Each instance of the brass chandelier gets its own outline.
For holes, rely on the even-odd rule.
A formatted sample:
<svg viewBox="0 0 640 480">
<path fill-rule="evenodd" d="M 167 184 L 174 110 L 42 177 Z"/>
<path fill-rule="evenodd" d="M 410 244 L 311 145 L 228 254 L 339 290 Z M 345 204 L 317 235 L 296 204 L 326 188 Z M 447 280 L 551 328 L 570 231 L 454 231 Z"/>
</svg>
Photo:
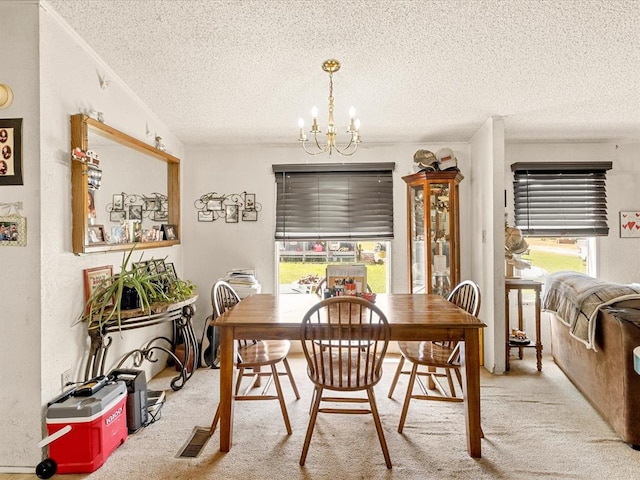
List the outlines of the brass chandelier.
<svg viewBox="0 0 640 480">
<path fill-rule="evenodd" d="M 310 132 L 312 134 L 315 145 L 315 149 L 311 152 L 307 147 L 308 138 L 304 131 L 304 121 L 301 117 L 299 120 L 299 139 L 306 153 L 312 155 L 316 155 L 328 152 L 330 156 L 334 150 L 344 156 L 351 156 L 356 152 L 359 144 L 361 142 L 359 130 L 360 126 L 360 120 L 355 118 L 355 111 L 352 106 L 349 111 L 350 119 L 350 123 L 346 133 L 349 134 L 349 140 L 347 144 L 341 147 L 336 143 L 337 139 L 337 132 L 334 121 L 333 73 L 337 72 L 340 68 L 340 62 L 335 59 L 328 59 L 322 65 L 322 69 L 329 74 L 328 123 L 326 130 L 326 142 L 323 146 L 319 141 L 318 136 L 321 132 L 318 126 L 317 119 L 318 111 L 315 105 L 312 110 L 312 126 Z"/>
</svg>

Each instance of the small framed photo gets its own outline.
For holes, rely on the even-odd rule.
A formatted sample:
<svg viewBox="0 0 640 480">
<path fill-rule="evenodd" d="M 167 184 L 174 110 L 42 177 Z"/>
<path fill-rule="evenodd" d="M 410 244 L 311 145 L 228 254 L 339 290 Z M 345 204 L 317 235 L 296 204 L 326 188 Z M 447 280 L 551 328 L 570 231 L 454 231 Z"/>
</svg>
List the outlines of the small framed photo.
<svg viewBox="0 0 640 480">
<path fill-rule="evenodd" d="M 124 208 L 124 195 L 122 194 L 115 194 L 113 195 L 112 206 L 112 210 L 123 210 Z"/>
<path fill-rule="evenodd" d="M 142 218 L 142 205 L 130 205 L 129 210 L 129 219 L 132 220 L 141 220 Z"/>
<path fill-rule="evenodd" d="M 174 265 L 173 263 L 165 263 L 165 274 L 168 280 L 173 280 L 177 279 L 177 276 Z"/>
<path fill-rule="evenodd" d="M 198 222 L 213 222 L 214 220 L 214 211 L 204 210 L 205 211 L 202 210 L 198 211 Z"/>
<path fill-rule="evenodd" d="M 144 274 L 149 273 L 150 269 L 149 267 L 150 261 L 140 261 L 138 262 L 133 262 L 132 267 L 137 271 Z"/>
<path fill-rule="evenodd" d="M 152 212 L 151 216 L 151 220 L 159 222 L 166 222 L 168 219 L 168 212 L 163 210 L 159 210 L 161 211 L 156 211 Z"/>
<path fill-rule="evenodd" d="M 161 204 L 159 200 L 155 198 L 144 198 L 144 210 L 147 211 L 156 211 L 160 210 L 160 208 Z"/>
<path fill-rule="evenodd" d="M 226 212 L 225 219 L 226 223 L 238 223 L 239 219 L 239 207 L 236 203 L 231 205 L 227 205 L 226 208 Z"/>
<path fill-rule="evenodd" d="M 177 240 L 177 230 L 175 225 L 174 225 L 164 224 L 166 225 L 162 225 L 161 229 L 164 234 L 165 241 L 166 240 Z"/>
<path fill-rule="evenodd" d="M 242 213 L 242 220 L 245 221 L 257 221 L 258 213 L 256 210 L 243 210 Z"/>
<path fill-rule="evenodd" d="M 640 211 L 620 211 L 620 238 L 640 238 Z"/>
<path fill-rule="evenodd" d="M 23 185 L 22 168 L 22 118 L 18 119 L 0 119 L 0 185 Z"/>
<path fill-rule="evenodd" d="M 164 261 L 160 259 L 152 259 L 147 262 L 147 270 L 149 274 L 154 275 L 159 275 L 165 272 L 166 268 L 165 269 Z"/>
<path fill-rule="evenodd" d="M 128 239 L 127 238 L 126 239 L 124 234 L 123 227 L 121 226 L 114 226 L 116 227 L 111 227 L 111 237 L 110 235 L 109 243 L 119 244 L 120 243 L 127 243 Z"/>
<path fill-rule="evenodd" d="M 88 244 L 101 244 L 106 243 L 105 229 L 103 225 L 90 225 L 88 228 Z"/>
<path fill-rule="evenodd" d="M 112 222 L 116 222 L 118 223 L 127 219 L 127 212 L 124 210 L 112 210 L 110 213 L 110 221 Z"/>
<path fill-rule="evenodd" d="M 26 246 L 27 242 L 26 232 L 26 217 L 23 217 L 11 215 L 12 216 L 4 216 L 0 217 L 0 246 Z"/>
<path fill-rule="evenodd" d="M 95 290 L 112 277 L 113 273 L 113 265 L 104 265 L 106 266 L 96 267 L 84 270 L 84 280 L 85 302 L 89 299 Z M 113 298 L 105 305 L 108 306 L 113 305 Z"/>
<path fill-rule="evenodd" d="M 223 203 L 223 199 L 219 198 L 215 198 L 210 200 L 207 202 L 207 210 L 212 211 L 222 211 L 224 210 Z"/>
<path fill-rule="evenodd" d="M 244 205 L 245 210 L 255 210 L 255 203 L 256 197 L 255 193 L 248 193 L 246 194 L 245 195 L 245 207 Z"/>
</svg>

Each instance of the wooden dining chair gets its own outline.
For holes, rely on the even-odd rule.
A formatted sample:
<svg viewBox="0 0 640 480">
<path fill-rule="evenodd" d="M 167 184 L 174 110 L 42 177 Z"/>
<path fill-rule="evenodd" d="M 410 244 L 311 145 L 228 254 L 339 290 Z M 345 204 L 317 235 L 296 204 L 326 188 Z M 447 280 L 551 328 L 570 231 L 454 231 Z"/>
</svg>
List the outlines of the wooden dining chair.
<svg viewBox="0 0 640 480">
<path fill-rule="evenodd" d="M 410 375 L 399 424 L 398 432 L 402 433 L 411 399 L 460 402 L 464 400 L 463 393 L 457 394 L 451 373 L 452 371 L 455 375 L 461 390 L 463 389 L 460 368 L 460 343 L 453 341 L 438 342 L 432 341 L 400 341 L 398 346 L 402 354 L 387 396 L 391 399 L 401 373 Z M 477 284 L 468 280 L 459 283 L 449 295 L 448 300 L 472 315 L 477 317 L 480 307 L 480 290 Z M 444 388 L 438 380 L 443 377 L 447 378 L 448 390 Z M 412 366 L 411 370 L 403 370 L 405 361 L 411 362 Z M 414 393 L 414 388 L 416 381 L 420 387 L 421 393 Z M 420 380 L 421 376 L 426 378 L 426 385 Z"/>
<path fill-rule="evenodd" d="M 304 315 L 301 326 L 302 347 L 308 366 L 307 373 L 314 386 L 314 397 L 310 418 L 300 459 L 300 465 L 304 466 L 318 413 L 349 414 L 372 414 L 387 468 L 392 466 L 375 399 L 374 386 L 380 381 L 382 374 L 382 364 L 389 342 L 390 330 L 385 314 L 372 303 L 361 298 L 349 296 L 343 296 L 321 300 Z M 333 406 L 321 407 L 323 402 L 331 404 L 358 403 L 368 403 L 369 408 L 353 408 Z M 366 391 L 367 397 L 356 396 L 352 393 Z M 325 395 L 325 391 L 330 391 L 331 395 Z"/>
<path fill-rule="evenodd" d="M 251 400 L 278 400 L 288 435 L 293 434 L 279 377 L 287 374 L 296 398 L 301 399 L 287 359 L 290 348 L 290 340 L 275 340 L 239 339 L 237 343 L 237 376 L 234 397 L 236 401 Z M 218 281 L 213 288 L 214 309 L 217 317 L 221 315 L 241 301 L 239 297 L 231 285 L 224 281 Z M 219 418 L 219 405 L 208 433 L 212 435 L 215 431 Z M 268 378 L 266 383 L 258 395 L 250 392 L 260 384 L 259 380 L 264 377 Z M 242 380 L 246 377 L 252 377 L 241 394 L 240 391 Z M 276 395 L 269 395 L 268 391 L 273 381 L 276 391 Z M 278 371 L 277 366 L 280 362 L 284 365 L 285 371 Z M 269 369 L 261 372 L 261 367 L 266 367 Z"/>
</svg>

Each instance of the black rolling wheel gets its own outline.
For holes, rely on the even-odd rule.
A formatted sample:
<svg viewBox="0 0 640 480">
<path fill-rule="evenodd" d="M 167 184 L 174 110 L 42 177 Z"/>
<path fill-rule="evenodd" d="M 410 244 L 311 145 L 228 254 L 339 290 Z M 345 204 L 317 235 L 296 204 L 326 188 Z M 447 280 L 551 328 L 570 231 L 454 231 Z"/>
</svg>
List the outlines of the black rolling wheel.
<svg viewBox="0 0 640 480">
<path fill-rule="evenodd" d="M 56 472 L 57 468 L 57 464 L 53 459 L 47 458 L 37 465 L 36 470 L 36 474 L 38 478 L 44 479 L 48 479 L 52 477 Z"/>
</svg>

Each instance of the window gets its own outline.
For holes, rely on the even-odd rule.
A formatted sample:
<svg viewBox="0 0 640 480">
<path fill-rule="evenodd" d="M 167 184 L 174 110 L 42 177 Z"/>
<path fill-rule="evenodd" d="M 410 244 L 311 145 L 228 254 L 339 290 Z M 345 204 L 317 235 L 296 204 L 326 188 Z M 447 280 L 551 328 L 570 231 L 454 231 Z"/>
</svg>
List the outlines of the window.
<svg viewBox="0 0 640 480">
<path fill-rule="evenodd" d="M 514 198 L 515 226 L 521 230 L 524 236 L 545 237 L 587 237 L 608 235 L 606 192 L 606 171 L 612 168 L 611 162 L 560 162 L 548 163 L 537 162 L 535 163 L 515 163 L 510 167 L 514 173 Z"/>
<path fill-rule="evenodd" d="M 612 168 L 611 162 L 584 163 L 570 162 L 548 163 L 514 163 L 511 167 L 514 174 L 514 198 L 515 224 L 523 233 L 529 245 L 528 251 L 522 258 L 530 262 L 533 267 L 520 271 L 522 277 L 544 281 L 547 274 L 560 270 L 571 270 L 589 273 L 594 272 L 595 258 L 595 237 L 608 235 L 606 192 L 606 171 Z"/>
<path fill-rule="evenodd" d="M 393 238 L 393 183 L 392 179 L 393 163 L 353 163 L 355 164 L 287 165 L 274 165 L 273 170 L 276 176 L 277 191 L 276 210 L 276 226 L 275 239 L 280 240 L 334 240 L 389 239 Z"/>
<path fill-rule="evenodd" d="M 326 265 L 336 263 L 363 263 L 367 265 L 368 282 L 375 293 L 387 292 L 388 274 L 386 254 L 390 246 L 388 240 L 393 238 L 393 183 L 392 179 L 393 163 L 355 163 L 351 164 L 291 165 L 273 165 L 277 189 L 275 240 L 279 264 L 278 273 L 279 293 L 314 293 L 316 284 L 325 276 Z"/>
</svg>

